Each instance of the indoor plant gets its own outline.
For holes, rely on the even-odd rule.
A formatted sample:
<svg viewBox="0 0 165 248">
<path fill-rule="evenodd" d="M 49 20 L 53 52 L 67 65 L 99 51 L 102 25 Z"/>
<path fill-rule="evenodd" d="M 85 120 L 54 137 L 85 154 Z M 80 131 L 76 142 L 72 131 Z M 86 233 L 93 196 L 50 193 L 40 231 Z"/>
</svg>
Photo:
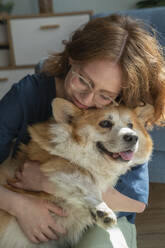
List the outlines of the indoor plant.
<svg viewBox="0 0 165 248">
<path fill-rule="evenodd" d="M 165 6 L 165 0 L 144 0 L 137 2 L 136 5 L 138 8 L 145 8 L 154 7 Z"/>
<path fill-rule="evenodd" d="M 14 3 L 13 1 L 8 1 L 7 3 L 3 3 L 3 0 L 0 0 L 0 13 L 11 13 L 12 9 L 13 9 Z"/>
</svg>

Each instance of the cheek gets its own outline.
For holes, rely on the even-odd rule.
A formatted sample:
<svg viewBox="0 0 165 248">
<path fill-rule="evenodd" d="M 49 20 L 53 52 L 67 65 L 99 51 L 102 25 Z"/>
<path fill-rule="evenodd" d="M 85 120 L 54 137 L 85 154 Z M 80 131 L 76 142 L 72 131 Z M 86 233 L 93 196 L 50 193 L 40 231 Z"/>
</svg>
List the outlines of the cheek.
<svg viewBox="0 0 165 248">
<path fill-rule="evenodd" d="M 71 78 L 70 73 L 68 73 L 65 79 L 64 86 L 65 92 L 67 96 L 68 96 L 72 95 L 71 80 Z"/>
<path fill-rule="evenodd" d="M 79 93 L 74 90 L 71 85 L 71 77 L 69 73 L 66 77 L 64 84 L 64 87 L 67 99 L 72 101 L 75 96 L 76 99 L 80 99 L 81 98 Z"/>
</svg>

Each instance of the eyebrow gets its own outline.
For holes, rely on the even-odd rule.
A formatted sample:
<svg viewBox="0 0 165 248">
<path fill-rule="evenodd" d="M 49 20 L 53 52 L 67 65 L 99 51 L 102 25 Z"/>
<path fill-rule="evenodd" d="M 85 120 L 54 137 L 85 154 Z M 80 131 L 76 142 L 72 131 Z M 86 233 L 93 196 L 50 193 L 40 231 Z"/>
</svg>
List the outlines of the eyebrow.
<svg viewBox="0 0 165 248">
<path fill-rule="evenodd" d="M 88 81 L 89 79 L 89 84 L 90 82 L 93 89 L 95 85 L 93 81 L 87 73 L 82 69 L 80 69 L 80 73 L 82 74 L 80 74 L 83 78 L 82 72 L 85 76 L 85 78 L 86 76 Z M 101 89 L 102 90 L 98 90 L 102 93 L 106 93 L 112 97 L 118 96 L 119 94 L 120 93 L 111 92 Z"/>
</svg>

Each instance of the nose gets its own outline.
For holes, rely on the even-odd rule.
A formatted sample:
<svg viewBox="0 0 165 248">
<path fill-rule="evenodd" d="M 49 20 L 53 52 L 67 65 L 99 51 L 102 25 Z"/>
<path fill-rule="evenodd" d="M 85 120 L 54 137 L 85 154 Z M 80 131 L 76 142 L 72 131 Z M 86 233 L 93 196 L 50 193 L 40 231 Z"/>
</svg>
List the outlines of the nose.
<svg viewBox="0 0 165 248">
<path fill-rule="evenodd" d="M 123 137 L 124 141 L 128 142 L 126 143 L 136 144 L 136 143 L 138 140 L 138 136 L 134 134 L 125 134 Z"/>
</svg>

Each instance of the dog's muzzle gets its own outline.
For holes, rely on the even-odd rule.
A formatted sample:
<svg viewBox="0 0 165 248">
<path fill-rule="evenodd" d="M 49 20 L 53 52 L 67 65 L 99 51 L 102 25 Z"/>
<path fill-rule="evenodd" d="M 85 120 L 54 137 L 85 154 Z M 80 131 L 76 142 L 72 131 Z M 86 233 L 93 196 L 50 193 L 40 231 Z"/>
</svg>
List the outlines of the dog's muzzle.
<svg viewBox="0 0 165 248">
<path fill-rule="evenodd" d="M 130 162 L 128 161 L 132 160 L 134 153 L 134 151 L 132 150 L 128 150 L 116 153 L 114 153 L 106 149 L 104 145 L 100 142 L 98 142 L 97 141 L 96 146 L 100 152 L 105 154 L 109 156 L 110 158 L 115 160 L 119 160 L 123 162 Z M 131 142 L 135 142 L 136 145 L 137 140 L 136 142 L 134 141 Z"/>
</svg>

